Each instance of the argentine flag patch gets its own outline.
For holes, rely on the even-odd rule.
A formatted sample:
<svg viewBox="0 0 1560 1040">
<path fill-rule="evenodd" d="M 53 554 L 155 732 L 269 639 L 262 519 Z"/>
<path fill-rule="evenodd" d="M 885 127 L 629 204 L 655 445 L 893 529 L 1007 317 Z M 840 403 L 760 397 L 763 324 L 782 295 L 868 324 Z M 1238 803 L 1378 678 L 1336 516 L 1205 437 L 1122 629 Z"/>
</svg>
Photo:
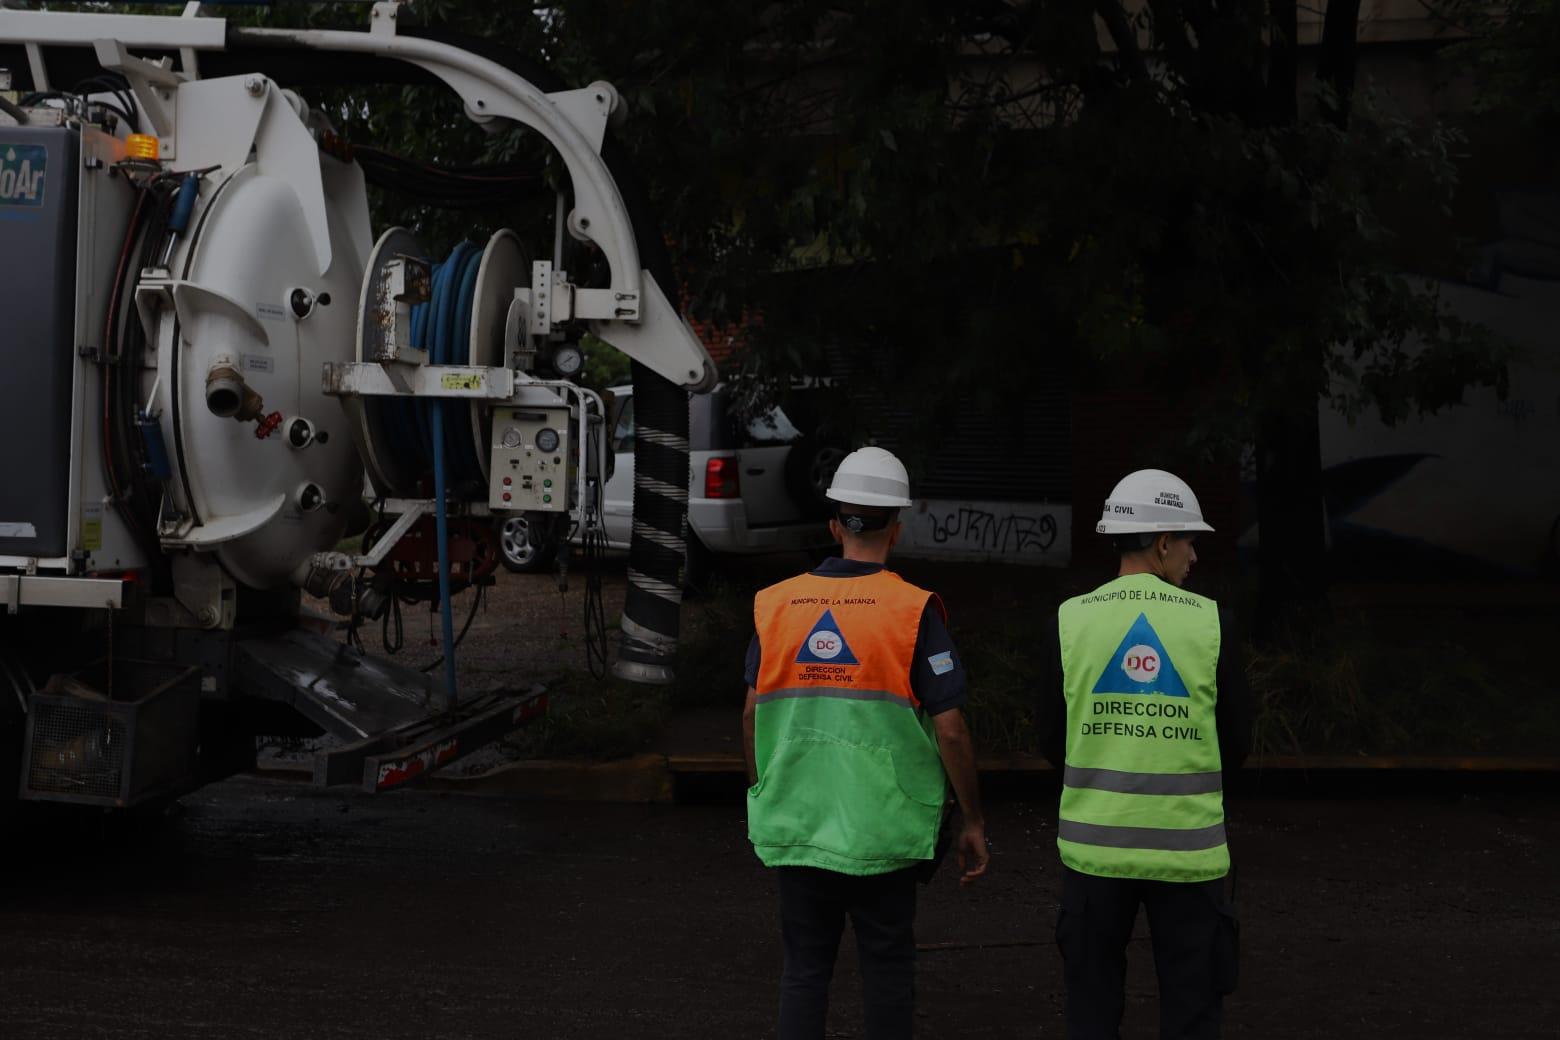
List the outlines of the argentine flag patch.
<svg viewBox="0 0 1560 1040">
<path fill-rule="evenodd" d="M 953 671 L 955 666 L 951 651 L 946 651 L 928 657 L 927 661 L 935 675 L 943 675 Z"/>
</svg>

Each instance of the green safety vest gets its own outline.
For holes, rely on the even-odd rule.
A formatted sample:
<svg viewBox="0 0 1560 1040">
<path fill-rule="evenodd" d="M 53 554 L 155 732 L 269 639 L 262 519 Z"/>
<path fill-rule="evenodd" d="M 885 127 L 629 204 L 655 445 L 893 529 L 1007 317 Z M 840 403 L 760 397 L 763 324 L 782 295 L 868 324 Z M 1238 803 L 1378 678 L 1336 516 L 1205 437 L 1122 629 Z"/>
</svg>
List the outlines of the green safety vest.
<svg viewBox="0 0 1560 1040">
<path fill-rule="evenodd" d="M 761 591 L 755 599 L 755 623 L 761 654 L 756 690 L 755 751 L 758 781 L 748 792 L 749 838 L 766 866 L 809 866 L 854 875 L 884 874 L 933 858 L 947 785 L 931 719 L 922 711 L 911 686 L 911 668 L 923 609 L 939 599 L 886 571 L 850 579 L 803 575 Z"/>
<path fill-rule="evenodd" d="M 1221 631 L 1215 601 L 1182 590 L 1150 574 L 1119 577 L 1093 592 L 1064 602 L 1058 612 L 1058 625 L 1067 709 L 1066 760 L 1058 824 L 1058 848 L 1066 866 L 1093 875 L 1187 882 L 1220 878 L 1229 871 L 1222 796 L 1222 772 L 1215 715 Z"/>
</svg>

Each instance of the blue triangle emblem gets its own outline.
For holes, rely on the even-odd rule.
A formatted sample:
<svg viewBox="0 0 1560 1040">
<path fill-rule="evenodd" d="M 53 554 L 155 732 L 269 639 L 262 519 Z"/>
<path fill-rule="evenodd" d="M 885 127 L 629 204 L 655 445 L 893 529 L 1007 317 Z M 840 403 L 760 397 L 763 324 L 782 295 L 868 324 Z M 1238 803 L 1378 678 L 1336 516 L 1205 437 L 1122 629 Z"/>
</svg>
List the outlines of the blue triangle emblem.
<svg viewBox="0 0 1560 1040">
<path fill-rule="evenodd" d="M 1188 698 L 1189 692 L 1158 635 L 1144 614 L 1140 613 L 1091 691 L 1095 694 L 1158 694 Z"/>
<path fill-rule="evenodd" d="M 830 610 L 825 611 L 806 638 L 796 659 L 799 663 L 858 665 L 859 661 L 852 652 Z"/>
</svg>

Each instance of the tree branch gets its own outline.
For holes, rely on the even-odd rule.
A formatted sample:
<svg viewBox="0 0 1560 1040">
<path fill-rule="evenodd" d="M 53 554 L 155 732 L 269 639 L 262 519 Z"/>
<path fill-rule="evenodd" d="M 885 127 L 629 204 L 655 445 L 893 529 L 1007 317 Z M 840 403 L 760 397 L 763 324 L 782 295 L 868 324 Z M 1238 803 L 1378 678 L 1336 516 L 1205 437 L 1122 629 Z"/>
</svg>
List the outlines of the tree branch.
<svg viewBox="0 0 1560 1040">
<path fill-rule="evenodd" d="M 1188 32 L 1191 20 L 1179 0 L 1148 0 L 1148 5 L 1153 17 L 1155 41 L 1173 65 L 1181 66 L 1184 74 L 1190 59 L 1195 57 L 1196 44 Z"/>
<path fill-rule="evenodd" d="M 1321 50 L 1318 65 L 1318 78 L 1332 89 L 1334 96 L 1330 109 L 1331 118 L 1340 128 L 1347 125 L 1356 75 L 1357 34 L 1361 0 L 1330 0 L 1325 10 Z"/>
<path fill-rule="evenodd" d="M 1122 66 L 1130 81 L 1137 83 L 1147 82 L 1149 75 L 1147 65 L 1138 46 L 1136 34 L 1118 0 L 1095 0 L 1095 12 L 1104 24 L 1116 47 Z"/>
<path fill-rule="evenodd" d="M 1298 10 L 1296 0 L 1269 0 L 1269 10 L 1272 27 L 1268 58 L 1268 77 L 1266 87 L 1266 108 L 1269 121 L 1274 125 L 1291 125 L 1297 120 L 1298 60 L 1297 56 Z"/>
</svg>

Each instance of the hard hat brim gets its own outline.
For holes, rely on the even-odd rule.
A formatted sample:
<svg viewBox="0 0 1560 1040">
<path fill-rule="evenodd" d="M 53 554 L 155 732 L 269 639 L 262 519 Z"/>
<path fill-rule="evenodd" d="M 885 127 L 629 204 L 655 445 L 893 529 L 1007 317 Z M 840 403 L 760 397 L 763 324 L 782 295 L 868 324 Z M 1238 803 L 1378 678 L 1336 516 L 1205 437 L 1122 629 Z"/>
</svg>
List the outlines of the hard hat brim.
<svg viewBox="0 0 1560 1040">
<path fill-rule="evenodd" d="M 837 491 L 831 488 L 825 494 L 828 499 L 842 504 L 868 506 L 887 508 L 905 508 L 912 505 L 912 501 L 905 497 L 858 490 L 848 491 Z"/>
</svg>

